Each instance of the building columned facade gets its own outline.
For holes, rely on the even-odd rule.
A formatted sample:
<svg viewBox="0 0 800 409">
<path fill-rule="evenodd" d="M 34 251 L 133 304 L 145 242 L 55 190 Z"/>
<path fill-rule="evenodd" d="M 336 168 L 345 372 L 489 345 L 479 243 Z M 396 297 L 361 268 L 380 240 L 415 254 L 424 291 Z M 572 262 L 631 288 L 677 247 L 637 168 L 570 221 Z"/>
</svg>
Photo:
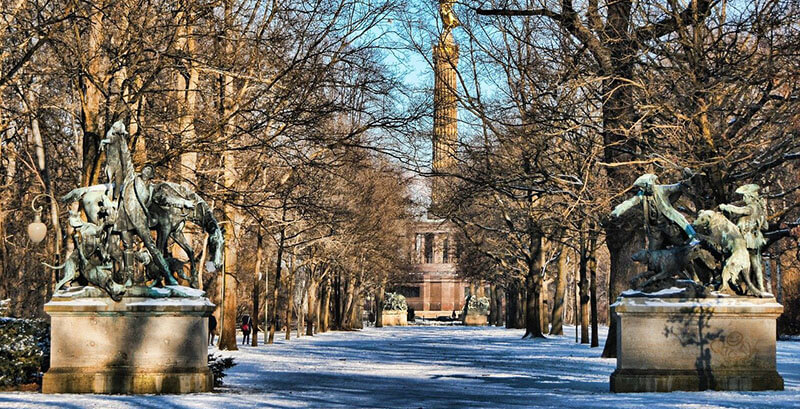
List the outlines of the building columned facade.
<svg viewBox="0 0 800 409">
<path fill-rule="evenodd" d="M 405 295 L 409 308 L 413 308 L 416 316 L 426 318 L 436 318 L 442 316 L 451 317 L 454 310 L 458 315 L 463 310 L 469 284 L 460 279 L 458 272 L 458 258 L 460 254 L 460 244 L 456 241 L 455 226 L 443 220 L 428 220 L 424 219 L 414 223 L 410 232 L 414 248 L 413 253 L 415 269 L 413 280 L 399 289 Z"/>
</svg>

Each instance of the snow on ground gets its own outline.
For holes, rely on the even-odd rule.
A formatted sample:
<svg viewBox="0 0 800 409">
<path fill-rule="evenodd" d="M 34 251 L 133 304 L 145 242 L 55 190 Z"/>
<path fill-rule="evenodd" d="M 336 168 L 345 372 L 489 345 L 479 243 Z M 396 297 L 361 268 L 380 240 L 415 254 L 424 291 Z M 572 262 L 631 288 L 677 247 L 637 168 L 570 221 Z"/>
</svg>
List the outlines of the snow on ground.
<svg viewBox="0 0 800 409">
<path fill-rule="evenodd" d="M 574 327 L 566 328 L 566 335 L 542 340 L 521 340 L 522 331 L 487 327 L 438 326 L 414 327 L 370 328 L 356 332 L 334 332 L 284 341 L 282 333 L 275 345 L 254 347 L 247 346 L 236 352 L 224 352 L 235 357 L 238 365 L 229 371 L 224 388 L 215 393 L 154 396 L 46 395 L 32 393 L 0 393 L 0 408 L 148 408 L 152 409 L 338 407 L 433 408 L 492 407 L 521 408 L 535 407 L 614 408 L 755 408 L 800 407 L 800 340 L 779 341 L 778 346 L 778 369 L 785 381 L 786 390 L 781 392 L 714 392 L 654 394 L 613 394 L 609 392 L 609 377 L 615 366 L 615 359 L 599 359 L 600 349 L 574 343 Z"/>
</svg>

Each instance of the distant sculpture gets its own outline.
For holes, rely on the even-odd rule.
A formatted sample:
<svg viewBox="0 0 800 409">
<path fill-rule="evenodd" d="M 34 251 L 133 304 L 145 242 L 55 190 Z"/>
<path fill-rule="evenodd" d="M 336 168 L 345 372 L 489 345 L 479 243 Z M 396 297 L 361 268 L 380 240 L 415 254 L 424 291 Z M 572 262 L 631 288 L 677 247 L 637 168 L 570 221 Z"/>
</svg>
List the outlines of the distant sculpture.
<svg viewBox="0 0 800 409">
<path fill-rule="evenodd" d="M 720 205 L 720 210 L 738 219 L 736 224 L 739 230 L 744 237 L 749 255 L 752 275 L 756 286 L 761 292 L 765 292 L 762 265 L 761 249 L 766 243 L 762 231 L 766 230 L 768 226 L 766 215 L 766 203 L 764 199 L 759 196 L 759 186 L 754 184 L 747 184 L 738 188 L 735 193 L 743 195 L 745 206 L 737 206 L 729 204 L 724 204 Z"/>
<path fill-rule="evenodd" d="M 632 260 L 647 266 L 647 271 L 631 279 L 631 284 L 636 288 L 647 292 L 675 286 L 683 287 L 695 294 L 705 294 L 708 287 L 722 292 L 758 296 L 765 294 L 760 253 L 765 241 L 762 232 L 767 226 L 765 201 L 759 195 L 759 186 L 751 184 L 742 186 L 735 191 L 744 196 L 744 207 L 727 204 L 720 205 L 720 210 L 732 216 L 737 221 L 736 225 L 722 213 L 709 210 L 700 210 L 693 224 L 672 205 L 680 196 L 684 183 L 669 185 L 659 185 L 656 175 L 646 174 L 638 178 L 634 184 L 639 190 L 636 195 L 617 206 L 610 215 L 616 219 L 635 207 L 641 205 L 645 231 L 648 238 L 648 247 L 632 255 Z"/>
<path fill-rule="evenodd" d="M 74 189 L 61 198 L 61 202 L 78 202 L 86 220 L 82 219 L 78 212 L 70 212 L 69 224 L 76 230 L 73 239 L 76 248 L 62 265 L 49 267 L 65 271 L 55 290 L 80 277 L 103 290 L 113 299 L 118 301 L 132 286 L 141 286 L 151 279 L 153 286 L 178 284 L 171 273 L 176 272 L 194 287 L 198 287 L 195 254 L 182 232 L 186 220 L 198 224 L 209 234 L 209 247 L 213 266 L 208 269 L 221 268 L 224 243 L 222 231 L 207 203 L 190 189 L 170 182 L 152 183 L 154 173 L 152 167 L 146 166 L 139 175 L 134 170 L 126 138 L 127 133 L 123 124 L 118 122 L 111 127 L 101 145 L 106 152 L 105 172 L 110 183 Z M 186 251 L 191 265 L 191 277 L 183 274 L 183 262 L 167 255 L 169 237 Z M 175 287 L 168 290 L 159 290 L 143 287 L 134 289 L 137 296 L 165 296 L 169 294 L 184 296 L 190 293 Z M 133 271 L 137 263 L 148 272 L 147 277 L 134 277 Z M 151 237 L 151 228 L 157 232 L 157 242 Z M 135 237 L 140 239 L 145 248 L 141 251 Z"/>
</svg>

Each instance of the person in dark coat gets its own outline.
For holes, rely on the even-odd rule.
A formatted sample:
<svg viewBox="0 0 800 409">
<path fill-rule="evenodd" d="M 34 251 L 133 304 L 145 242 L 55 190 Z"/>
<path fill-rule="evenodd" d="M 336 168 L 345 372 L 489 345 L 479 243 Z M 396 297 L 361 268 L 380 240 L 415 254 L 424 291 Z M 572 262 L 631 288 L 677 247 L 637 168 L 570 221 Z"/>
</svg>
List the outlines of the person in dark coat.
<svg viewBox="0 0 800 409">
<path fill-rule="evenodd" d="M 251 319 L 248 314 L 242 317 L 241 329 L 243 333 L 243 340 L 242 344 L 247 345 L 250 340 L 250 334 L 252 330 L 252 323 Z"/>
<path fill-rule="evenodd" d="M 217 321 L 213 314 L 209 316 L 208 325 L 208 346 L 213 345 L 214 341 L 214 338 L 217 334 Z"/>
</svg>

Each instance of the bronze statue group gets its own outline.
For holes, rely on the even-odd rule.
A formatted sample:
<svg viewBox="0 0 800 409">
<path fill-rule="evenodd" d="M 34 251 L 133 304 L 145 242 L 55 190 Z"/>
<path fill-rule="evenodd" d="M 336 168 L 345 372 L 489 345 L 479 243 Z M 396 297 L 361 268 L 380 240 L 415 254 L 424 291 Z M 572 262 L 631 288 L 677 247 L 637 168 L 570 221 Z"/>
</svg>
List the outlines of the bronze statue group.
<svg viewBox="0 0 800 409">
<path fill-rule="evenodd" d="M 208 234 L 209 251 L 212 269 L 221 268 L 224 245 L 223 232 L 216 220 L 209 205 L 192 190 L 182 185 L 165 181 L 153 182 L 153 167 L 145 166 L 139 174 L 135 171 L 127 141 L 128 134 L 122 122 L 115 122 L 100 145 L 106 154 L 104 170 L 109 183 L 73 189 L 61 198 L 62 202 L 79 202 L 79 211 L 70 211 L 69 225 L 73 230 L 72 239 L 75 248 L 62 265 L 50 267 L 64 270 L 63 278 L 57 283 L 56 292 L 68 283 L 77 280 L 99 288 L 117 302 L 132 287 L 147 288 L 164 285 L 178 285 L 174 274 L 188 281 L 192 287 L 198 288 L 196 259 L 193 248 L 182 233 L 187 220 L 199 226 Z M 170 238 L 188 254 L 190 267 L 189 276 L 184 273 L 183 262 L 171 256 L 168 245 Z M 151 231 L 156 231 L 156 240 L 152 238 Z"/>
<path fill-rule="evenodd" d="M 685 216 L 673 207 L 687 185 L 683 183 L 660 185 L 655 174 L 644 174 L 635 181 L 636 195 L 617 206 L 611 213 L 611 217 L 616 219 L 632 209 L 641 207 L 647 242 L 646 248 L 634 254 L 631 259 L 647 266 L 647 271 L 635 277 L 631 283 L 634 288 L 646 292 L 653 292 L 672 287 L 684 288 L 696 296 L 708 296 L 711 291 L 740 295 L 763 296 L 765 292 L 762 268 L 761 249 L 766 243 L 763 233 L 767 228 L 765 200 L 759 195 L 759 185 L 749 184 L 738 187 L 735 192 L 743 197 L 742 205 L 721 204 L 717 210 L 700 210 L 691 224 Z"/>
</svg>

